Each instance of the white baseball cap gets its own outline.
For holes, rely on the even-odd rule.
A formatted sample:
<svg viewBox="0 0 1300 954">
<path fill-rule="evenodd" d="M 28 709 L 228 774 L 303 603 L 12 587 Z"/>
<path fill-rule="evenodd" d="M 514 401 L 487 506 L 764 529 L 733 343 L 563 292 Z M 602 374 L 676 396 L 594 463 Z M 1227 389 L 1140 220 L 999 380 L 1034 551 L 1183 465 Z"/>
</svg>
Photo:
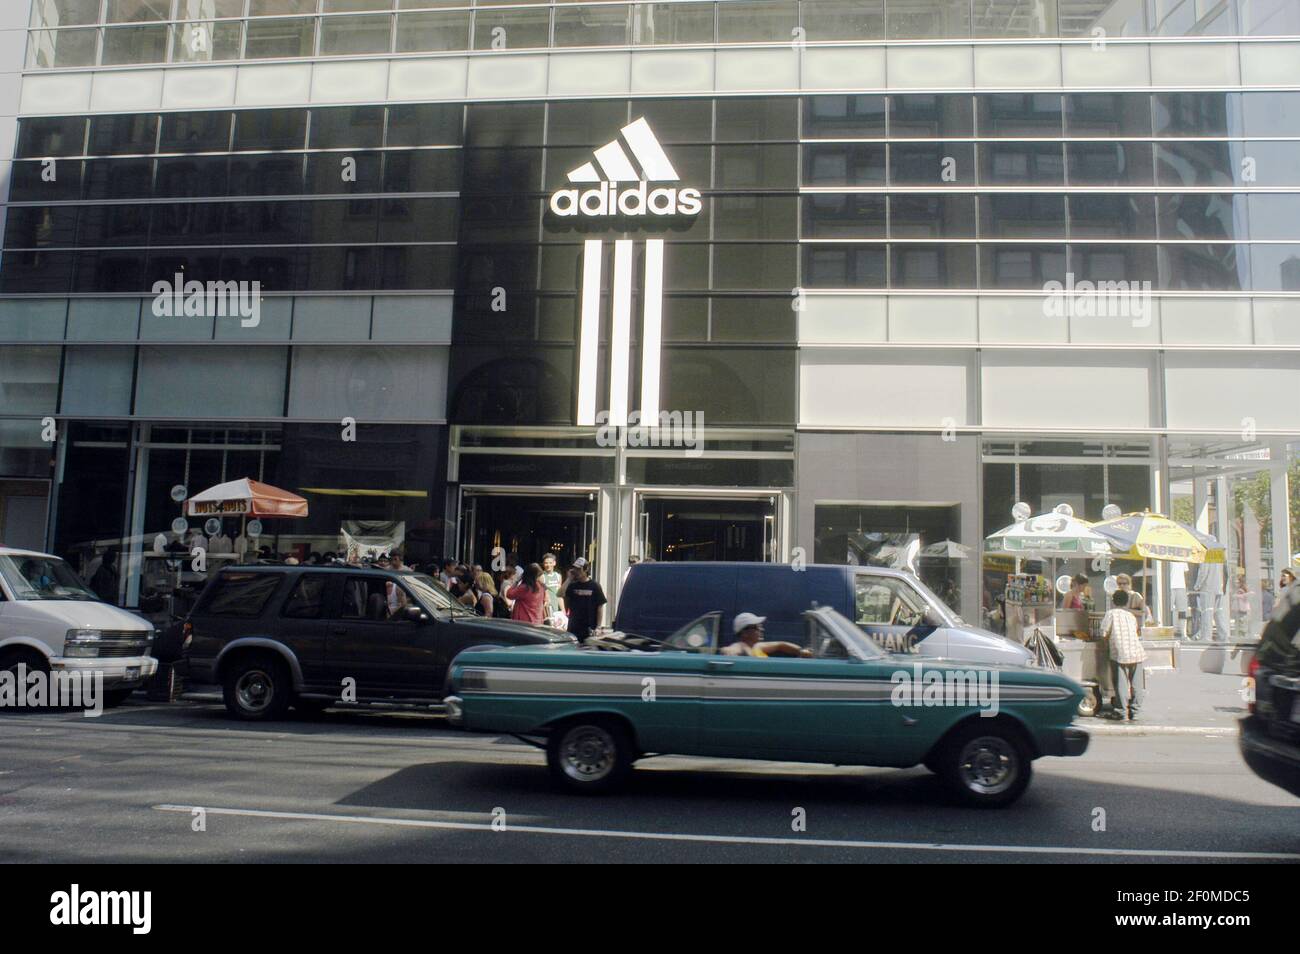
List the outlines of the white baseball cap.
<svg viewBox="0 0 1300 954">
<path fill-rule="evenodd" d="M 578 556 L 574 561 L 572 565 L 578 568 L 584 568 L 588 565 L 588 561 L 584 557 Z"/>
<path fill-rule="evenodd" d="M 744 612 L 737 615 L 734 620 L 733 627 L 733 632 L 737 634 L 749 627 L 763 624 L 767 618 L 752 613 Z"/>
</svg>

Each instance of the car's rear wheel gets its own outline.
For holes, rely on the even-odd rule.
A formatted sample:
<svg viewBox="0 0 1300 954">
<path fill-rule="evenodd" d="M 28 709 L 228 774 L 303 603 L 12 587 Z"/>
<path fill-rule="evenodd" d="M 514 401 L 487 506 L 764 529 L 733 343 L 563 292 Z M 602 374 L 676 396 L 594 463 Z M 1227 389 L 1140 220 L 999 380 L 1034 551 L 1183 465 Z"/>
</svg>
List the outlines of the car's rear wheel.
<svg viewBox="0 0 1300 954">
<path fill-rule="evenodd" d="M 956 796 L 966 805 L 984 808 L 1000 808 L 1011 804 L 1023 794 L 1032 777 L 1032 761 L 1027 747 L 1020 732 L 1006 724 L 986 725 L 971 723 L 957 730 L 944 744 L 936 761 L 941 776 Z"/>
<path fill-rule="evenodd" d="M 288 668 L 283 661 L 269 654 L 259 653 L 244 656 L 231 662 L 226 668 L 223 678 L 223 699 L 228 712 L 237 718 L 247 721 L 268 721 L 282 718 L 289 705 L 292 691 Z"/>
<path fill-rule="evenodd" d="M 570 792 L 597 794 L 613 790 L 626 780 L 636 756 L 629 731 L 614 719 L 589 718 L 572 720 L 559 726 L 550 733 L 547 746 L 547 761 L 553 778 Z"/>
</svg>

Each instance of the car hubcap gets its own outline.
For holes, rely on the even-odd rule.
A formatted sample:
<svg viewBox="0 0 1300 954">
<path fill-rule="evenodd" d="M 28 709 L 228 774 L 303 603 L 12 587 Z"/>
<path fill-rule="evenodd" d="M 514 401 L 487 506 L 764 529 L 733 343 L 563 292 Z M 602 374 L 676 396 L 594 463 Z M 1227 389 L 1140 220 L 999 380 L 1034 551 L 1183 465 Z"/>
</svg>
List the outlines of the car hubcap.
<svg viewBox="0 0 1300 954">
<path fill-rule="evenodd" d="M 274 692 L 274 686 L 270 677 L 267 673 L 257 670 L 253 670 L 243 674 L 238 681 L 236 687 L 236 695 L 242 708 L 252 711 L 261 711 L 269 705 Z"/>
<path fill-rule="evenodd" d="M 972 791 L 984 795 L 993 795 L 1004 791 L 1012 785 L 1018 773 L 1018 757 L 1013 746 L 1006 740 L 999 737 L 980 737 L 967 743 L 961 752 L 959 767 L 963 783 Z"/>
<path fill-rule="evenodd" d="M 598 726 L 581 726 L 571 731 L 564 737 L 561 747 L 561 761 L 565 774 L 571 779 L 581 782 L 593 782 L 601 780 L 613 770 L 617 756 L 617 748 L 611 733 Z"/>
</svg>

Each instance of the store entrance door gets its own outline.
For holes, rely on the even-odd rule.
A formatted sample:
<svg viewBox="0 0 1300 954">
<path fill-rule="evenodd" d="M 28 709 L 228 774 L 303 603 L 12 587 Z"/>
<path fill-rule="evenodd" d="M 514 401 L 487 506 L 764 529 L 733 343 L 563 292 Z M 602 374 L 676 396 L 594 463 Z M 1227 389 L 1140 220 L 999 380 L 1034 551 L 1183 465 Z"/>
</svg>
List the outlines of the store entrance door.
<svg viewBox="0 0 1300 954">
<path fill-rule="evenodd" d="M 729 496 L 678 495 L 641 492 L 636 495 L 637 529 L 633 552 L 637 556 L 662 561 L 775 562 L 781 552 L 777 532 L 777 496 L 769 494 L 752 494 Z"/>
<path fill-rule="evenodd" d="M 597 494 L 594 488 L 551 492 L 523 491 L 493 488 L 462 488 L 460 526 L 460 558 L 490 568 L 498 547 L 504 560 L 514 559 L 521 565 L 538 562 L 546 552 L 554 553 L 560 567 L 568 567 L 578 555 L 594 561 L 597 535 Z"/>
</svg>

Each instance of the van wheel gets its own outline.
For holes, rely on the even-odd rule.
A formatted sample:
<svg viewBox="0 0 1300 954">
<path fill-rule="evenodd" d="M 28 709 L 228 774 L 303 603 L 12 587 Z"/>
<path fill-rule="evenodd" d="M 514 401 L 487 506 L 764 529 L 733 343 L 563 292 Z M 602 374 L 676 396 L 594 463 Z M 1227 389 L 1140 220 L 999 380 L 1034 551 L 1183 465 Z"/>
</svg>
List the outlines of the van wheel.
<svg viewBox="0 0 1300 954">
<path fill-rule="evenodd" d="M 1031 759 L 1020 732 L 1004 724 L 988 726 L 969 724 L 958 729 L 944 744 L 936 760 L 939 773 L 953 793 L 967 806 L 983 808 L 1000 808 L 1011 804 L 1021 796 L 1029 784 L 1032 774 Z"/>
<path fill-rule="evenodd" d="M 573 793 L 598 794 L 613 790 L 626 780 L 636 756 L 627 728 L 613 719 L 579 718 L 557 726 L 550 734 L 547 745 L 547 761 L 552 777 L 563 787 Z"/>
<path fill-rule="evenodd" d="M 228 665 L 223 680 L 223 699 L 228 712 L 234 717 L 247 721 L 270 721 L 282 718 L 288 708 L 292 691 L 288 669 L 280 659 L 264 652 L 241 657 Z"/>
<path fill-rule="evenodd" d="M 36 672 L 49 673 L 49 666 L 47 660 L 39 654 L 31 650 L 21 649 L 12 649 L 10 650 L 0 651 L 0 672 L 7 671 L 16 672 L 19 665 L 25 665 L 27 673 Z"/>
<path fill-rule="evenodd" d="M 135 692 L 135 688 L 124 689 L 108 690 L 104 691 L 102 699 L 102 704 L 104 708 L 114 708 L 120 705 L 124 702 Z"/>
</svg>

